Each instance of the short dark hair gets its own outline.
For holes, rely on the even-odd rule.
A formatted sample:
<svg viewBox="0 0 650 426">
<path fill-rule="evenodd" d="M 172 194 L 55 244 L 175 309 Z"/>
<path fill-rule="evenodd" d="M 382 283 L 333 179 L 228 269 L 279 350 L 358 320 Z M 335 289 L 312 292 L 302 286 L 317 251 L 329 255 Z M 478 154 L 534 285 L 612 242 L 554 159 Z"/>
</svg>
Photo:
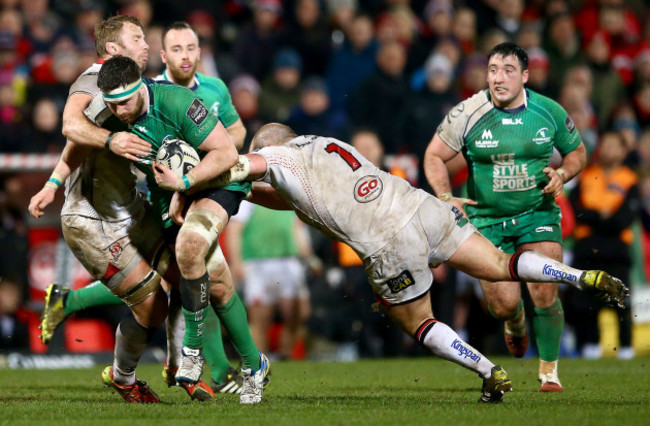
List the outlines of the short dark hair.
<svg viewBox="0 0 650 426">
<path fill-rule="evenodd" d="M 162 45 L 163 51 L 165 48 L 165 39 L 168 32 L 172 30 L 183 30 L 187 29 L 193 32 L 198 40 L 198 35 L 192 26 L 188 23 L 184 21 L 177 21 L 164 28 L 162 35 Z"/>
<path fill-rule="evenodd" d="M 130 58 L 123 56 L 116 56 L 104 62 L 98 74 L 97 85 L 102 92 L 108 92 L 121 86 L 125 86 L 132 83 L 141 77 L 140 69 L 136 62 Z"/>
<path fill-rule="evenodd" d="M 504 57 L 514 55 L 518 60 L 521 66 L 522 71 L 527 70 L 529 61 L 527 52 L 523 48 L 516 44 L 512 42 L 505 42 L 495 46 L 487 55 L 488 63 L 492 56 L 498 55 Z"/>
</svg>

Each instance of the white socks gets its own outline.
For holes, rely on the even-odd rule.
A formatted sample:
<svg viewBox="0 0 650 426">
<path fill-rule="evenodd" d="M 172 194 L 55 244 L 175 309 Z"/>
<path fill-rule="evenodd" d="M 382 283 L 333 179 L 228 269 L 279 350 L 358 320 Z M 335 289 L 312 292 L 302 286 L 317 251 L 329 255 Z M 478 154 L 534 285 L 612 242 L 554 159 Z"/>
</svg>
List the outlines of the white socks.
<svg viewBox="0 0 650 426">
<path fill-rule="evenodd" d="M 455 331 L 445 324 L 432 319 L 429 319 L 421 325 L 416 333 L 416 337 L 419 342 L 439 357 L 453 362 L 471 370 L 477 373 L 483 378 L 488 379 L 491 375 L 491 369 L 494 365 L 492 362 L 474 348 L 460 338 Z"/>
<path fill-rule="evenodd" d="M 518 276 L 521 281 L 549 282 L 564 283 L 569 284 L 580 289 L 579 279 L 584 271 L 576 269 L 538 253 L 533 251 L 525 251 L 516 254 L 512 257 L 510 268 Z"/>
</svg>

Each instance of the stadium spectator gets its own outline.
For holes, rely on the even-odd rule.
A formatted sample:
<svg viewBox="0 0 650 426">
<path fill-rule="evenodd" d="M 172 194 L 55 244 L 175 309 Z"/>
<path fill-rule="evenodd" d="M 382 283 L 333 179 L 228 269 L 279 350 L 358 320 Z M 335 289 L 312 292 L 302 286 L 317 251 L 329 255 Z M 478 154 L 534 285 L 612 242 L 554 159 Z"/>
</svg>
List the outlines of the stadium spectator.
<svg viewBox="0 0 650 426">
<path fill-rule="evenodd" d="M 24 351 L 29 350 L 29 332 L 25 323 L 20 318 L 19 310 L 23 300 L 21 286 L 18 281 L 12 278 L 11 273 L 3 276 L 0 282 L 0 354 L 5 355 L 13 351 Z"/>
<path fill-rule="evenodd" d="M 453 35 L 458 40 L 462 53 L 466 56 L 474 52 L 476 48 L 477 34 L 478 36 L 476 22 L 477 18 L 475 13 L 472 9 L 465 7 L 460 7 L 455 14 L 453 24 Z"/>
<path fill-rule="evenodd" d="M 377 71 L 360 84 L 352 96 L 349 109 L 352 122 L 355 126 L 369 128 L 377 132 L 384 144 L 387 153 L 395 154 L 403 150 L 403 127 L 405 122 L 408 103 L 410 102 L 410 91 L 404 75 L 404 69 L 406 62 L 406 52 L 403 46 L 395 41 L 382 44 L 376 56 Z"/>
<path fill-rule="evenodd" d="M 444 117 L 460 100 L 452 90 L 451 86 L 454 75 L 453 65 L 446 56 L 436 53 L 427 60 L 425 67 L 426 81 L 424 87 L 413 96 L 409 105 L 409 109 L 405 124 L 405 138 L 408 148 L 408 152 L 416 156 L 420 165 L 419 178 L 419 187 L 424 188 L 428 187 L 422 166 L 427 145 L 438 124 Z"/>
<path fill-rule="evenodd" d="M 584 56 L 581 50 L 581 46 L 579 34 L 574 25 L 572 17 L 569 13 L 561 13 L 551 17 L 548 25 L 547 32 L 543 47 L 547 54 L 550 62 L 549 77 L 550 81 L 562 81 L 569 68 L 584 61 Z"/>
<path fill-rule="evenodd" d="M 234 79 L 229 85 L 229 89 L 233 104 L 239 115 L 246 130 L 246 136 L 243 147 L 239 151 L 247 152 L 253 136 L 258 129 L 264 124 L 259 114 L 259 100 L 260 86 L 258 82 L 250 75 L 243 74 Z"/>
<path fill-rule="evenodd" d="M 292 110 L 289 117 L 286 121 L 288 125 L 300 130 L 304 134 L 322 134 L 339 139 L 346 139 L 350 133 L 350 123 L 346 113 L 341 110 L 335 110 L 330 106 L 329 97 L 329 92 L 325 80 L 319 77 L 312 76 L 305 81 L 302 86 L 299 105 Z"/>
<path fill-rule="evenodd" d="M 593 106 L 598 123 L 598 127 L 602 132 L 611 122 L 611 115 L 614 108 L 621 100 L 625 98 L 626 92 L 624 84 L 619 74 L 612 66 L 610 50 L 609 37 L 605 32 L 600 31 L 593 34 L 591 40 L 587 40 L 586 47 L 586 55 L 593 78 L 593 86 L 599 90 L 592 90 L 590 99 Z"/>
<path fill-rule="evenodd" d="M 329 63 L 332 51 L 331 33 L 323 17 L 320 0 L 296 0 L 294 9 L 295 21 L 290 21 L 280 37 L 279 44 L 284 47 L 290 47 L 296 50 L 301 57 L 303 66 L 303 75 L 308 76 L 323 76 Z"/>
<path fill-rule="evenodd" d="M 378 48 L 378 44 L 374 36 L 373 23 L 369 16 L 361 14 L 355 17 L 345 32 L 346 38 L 341 47 L 334 51 L 326 73 L 326 79 L 330 92 L 330 99 L 332 107 L 336 109 L 344 109 L 349 112 L 349 101 L 355 89 L 359 84 L 373 73 L 376 67 L 375 58 Z M 350 73 L 351 68 L 356 72 Z"/>
<path fill-rule="evenodd" d="M 526 50 L 529 56 L 529 72 L 528 87 L 545 96 L 551 96 L 556 94 L 557 89 L 553 92 L 552 83 L 549 79 L 549 61 L 545 51 L 537 46 Z"/>
<path fill-rule="evenodd" d="M 454 21 L 455 13 L 451 2 L 444 0 L 429 0 L 426 5 L 423 11 L 424 23 L 421 37 L 418 37 L 413 43 L 408 50 L 407 72 L 411 72 L 416 69 L 422 66 L 436 46 L 441 40 L 446 39 L 452 36 L 454 29 Z"/>
<path fill-rule="evenodd" d="M 279 31 L 278 22 L 282 13 L 282 5 L 280 0 L 253 0 L 253 21 L 244 26 L 239 33 L 232 50 L 234 57 L 244 73 L 251 74 L 256 80 L 261 81 L 271 67 L 273 58 L 278 47 L 279 37 Z"/>
<path fill-rule="evenodd" d="M 273 68 L 270 76 L 265 79 L 262 85 L 259 97 L 259 112 L 264 121 L 281 122 L 285 122 L 289 117 L 291 110 L 299 104 L 301 91 L 300 84 L 302 72 L 302 61 L 299 55 L 294 49 L 288 48 L 283 48 L 277 52 L 273 62 Z"/>
<path fill-rule="evenodd" d="M 629 280 L 632 263 L 631 247 L 634 237 L 631 226 L 638 217 L 639 195 L 637 174 L 623 164 L 629 150 L 622 136 L 614 132 L 606 132 L 601 135 L 595 162 L 584 170 L 579 178 L 578 184 L 571 193 L 570 198 L 576 219 L 576 227 L 574 231 L 573 265 L 578 268 L 588 268 L 597 265 L 610 271 L 625 280 Z M 598 314 L 605 306 L 602 302 L 569 289 L 572 322 L 575 328 L 578 349 L 584 358 L 599 358 L 601 354 Z M 634 350 L 632 346 L 632 321 L 631 308 L 628 300 L 623 308 L 616 309 L 619 320 L 619 344 L 616 349 L 618 358 L 627 359 L 634 357 Z"/>
</svg>

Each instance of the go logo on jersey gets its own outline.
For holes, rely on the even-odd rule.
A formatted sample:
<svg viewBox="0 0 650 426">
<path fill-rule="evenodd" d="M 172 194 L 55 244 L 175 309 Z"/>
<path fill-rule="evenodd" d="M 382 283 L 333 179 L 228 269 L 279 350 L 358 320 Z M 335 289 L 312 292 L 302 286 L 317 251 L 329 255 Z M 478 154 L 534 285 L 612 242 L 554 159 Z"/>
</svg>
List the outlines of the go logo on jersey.
<svg viewBox="0 0 650 426">
<path fill-rule="evenodd" d="M 369 175 L 363 177 L 356 182 L 354 189 L 354 196 L 356 201 L 362 203 L 366 203 L 374 200 L 379 197 L 383 190 L 383 184 L 379 177 L 375 175 Z"/>
</svg>

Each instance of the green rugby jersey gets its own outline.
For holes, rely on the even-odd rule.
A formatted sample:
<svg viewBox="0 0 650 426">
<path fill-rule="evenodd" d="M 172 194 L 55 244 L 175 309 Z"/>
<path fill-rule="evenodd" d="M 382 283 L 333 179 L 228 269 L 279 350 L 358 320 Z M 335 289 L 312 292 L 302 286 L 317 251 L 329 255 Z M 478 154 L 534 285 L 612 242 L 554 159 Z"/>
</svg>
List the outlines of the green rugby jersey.
<svg viewBox="0 0 650 426">
<path fill-rule="evenodd" d="M 189 89 L 196 93 L 202 100 L 211 113 L 217 116 L 224 126 L 228 127 L 235 123 L 239 118 L 239 116 L 232 102 L 227 86 L 221 79 L 204 75 L 199 72 L 195 73 L 194 85 Z M 162 80 L 173 83 L 168 75 L 168 71 L 166 70 L 154 79 L 158 81 Z"/>
<path fill-rule="evenodd" d="M 194 92 L 186 88 L 166 82 L 157 82 L 147 78 L 142 78 L 148 90 L 149 102 L 149 109 L 133 123 L 128 125 L 128 130 L 152 144 L 151 158 L 155 158 L 158 150 L 165 140 L 176 138 L 184 140 L 195 148 L 202 159 L 207 152 L 197 149 L 219 122 L 219 116 L 210 113 L 203 103 Z M 162 227 L 168 227 L 172 225 L 172 221 L 169 217 L 168 212 L 173 192 L 164 190 L 157 186 L 150 162 L 144 162 L 135 164 L 146 176 L 152 204 L 161 221 Z M 104 127 L 114 131 L 125 126 L 113 115 L 103 121 L 98 118 L 101 114 L 105 115 L 107 107 L 92 120 L 99 123 Z M 224 189 L 249 193 L 251 186 L 250 182 L 238 182 L 225 185 Z"/>
<path fill-rule="evenodd" d="M 549 210 L 558 208 L 552 195 L 544 195 L 541 191 L 549 180 L 542 170 L 548 166 L 554 147 L 564 156 L 579 147 L 581 138 L 572 120 L 558 103 L 526 88 L 526 100 L 522 107 L 511 110 L 497 109 L 490 100 L 488 90 L 482 91 L 454 107 L 438 127 L 437 132 L 442 141 L 457 152 L 462 152 L 468 164 L 469 172 L 467 187 L 468 197 L 478 202 L 477 206 L 466 206 L 466 212 L 476 227 L 488 226 L 534 210 Z"/>
</svg>

